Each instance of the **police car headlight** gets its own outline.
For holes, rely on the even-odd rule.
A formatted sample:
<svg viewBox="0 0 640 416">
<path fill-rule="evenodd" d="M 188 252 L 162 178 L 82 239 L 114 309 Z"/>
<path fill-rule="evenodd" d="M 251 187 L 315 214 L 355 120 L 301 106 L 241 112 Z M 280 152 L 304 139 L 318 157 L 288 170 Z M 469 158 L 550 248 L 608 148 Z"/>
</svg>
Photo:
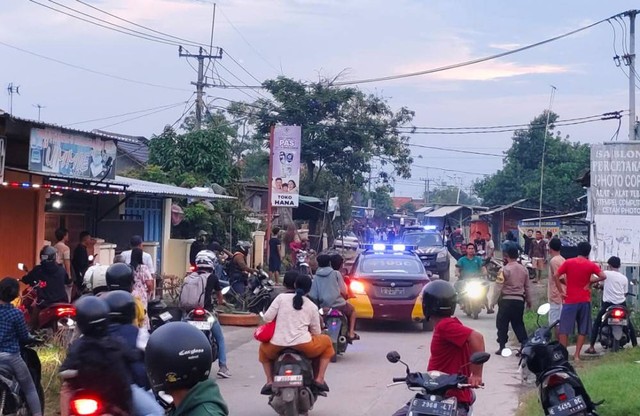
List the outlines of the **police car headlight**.
<svg viewBox="0 0 640 416">
<path fill-rule="evenodd" d="M 445 251 L 440 251 L 442 252 L 438 252 L 436 260 L 438 261 L 442 261 L 447 259 L 448 257 L 448 253 Z"/>
<path fill-rule="evenodd" d="M 473 299 L 478 299 L 484 296 L 484 285 L 480 282 L 468 282 L 465 287 L 465 291 L 467 296 Z"/>
</svg>

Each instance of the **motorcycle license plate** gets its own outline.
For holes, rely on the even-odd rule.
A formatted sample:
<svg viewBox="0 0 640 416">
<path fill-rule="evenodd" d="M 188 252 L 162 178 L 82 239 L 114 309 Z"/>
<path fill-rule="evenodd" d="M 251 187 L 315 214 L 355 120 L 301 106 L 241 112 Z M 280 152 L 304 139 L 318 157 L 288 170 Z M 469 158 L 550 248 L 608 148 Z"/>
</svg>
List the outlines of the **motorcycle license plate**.
<svg viewBox="0 0 640 416">
<path fill-rule="evenodd" d="M 279 375 L 274 377 L 274 387 L 303 386 L 303 375 Z"/>
<path fill-rule="evenodd" d="M 207 331 L 211 329 L 211 325 L 212 324 L 207 321 L 190 321 L 187 321 L 189 324 L 200 330 Z"/>
<path fill-rule="evenodd" d="M 159 315 L 159 316 L 162 321 L 166 322 L 172 319 L 173 317 L 171 313 L 169 312 L 164 312 Z"/>
<path fill-rule="evenodd" d="M 628 324 L 627 319 L 609 318 L 608 320 L 608 324 L 611 325 L 616 325 L 625 326 Z"/>
<path fill-rule="evenodd" d="M 414 399 L 411 403 L 409 414 L 412 412 L 419 414 L 434 416 L 452 416 L 456 414 L 456 404 L 451 402 L 435 401 L 420 399 Z"/>
<path fill-rule="evenodd" d="M 578 396 L 552 407 L 547 409 L 549 416 L 567 416 L 572 415 L 580 411 L 586 410 L 587 407 L 582 396 Z"/>
<path fill-rule="evenodd" d="M 404 288 L 400 288 L 382 287 L 381 290 L 381 294 L 391 296 L 399 296 L 404 295 Z"/>
</svg>

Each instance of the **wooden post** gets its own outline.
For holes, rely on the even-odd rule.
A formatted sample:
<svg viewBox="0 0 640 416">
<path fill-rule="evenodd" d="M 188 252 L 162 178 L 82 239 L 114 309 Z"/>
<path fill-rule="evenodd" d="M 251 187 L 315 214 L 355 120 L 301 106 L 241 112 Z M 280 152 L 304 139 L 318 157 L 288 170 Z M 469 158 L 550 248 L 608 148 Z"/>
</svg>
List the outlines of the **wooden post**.
<svg viewBox="0 0 640 416">
<path fill-rule="evenodd" d="M 272 215 L 272 198 L 273 178 L 273 174 L 274 144 L 274 134 L 275 126 L 271 126 L 269 146 L 269 160 L 268 183 L 268 200 L 267 209 L 266 230 L 265 234 L 266 250 L 266 258 L 269 259 L 269 246 L 268 241 L 270 238 L 271 233 Z"/>
</svg>

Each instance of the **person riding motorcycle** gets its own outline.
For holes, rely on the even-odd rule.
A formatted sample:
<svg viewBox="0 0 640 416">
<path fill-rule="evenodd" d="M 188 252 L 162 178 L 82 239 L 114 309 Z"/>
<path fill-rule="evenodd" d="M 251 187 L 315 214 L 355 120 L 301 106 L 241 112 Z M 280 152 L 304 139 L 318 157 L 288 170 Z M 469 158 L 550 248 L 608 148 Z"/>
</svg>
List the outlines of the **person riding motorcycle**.
<svg viewBox="0 0 640 416">
<path fill-rule="evenodd" d="M 460 258 L 456 264 L 456 275 L 458 279 L 453 286 L 459 295 L 464 289 L 464 280 L 468 278 L 486 278 L 487 274 L 487 270 L 481 257 L 476 256 L 475 245 L 474 243 L 468 243 L 466 246 L 466 255 Z M 489 303 L 488 295 L 485 295 L 484 303 L 487 310 L 487 314 L 493 314 L 494 312 Z"/>
<path fill-rule="evenodd" d="M 40 258 L 41 264 L 37 266 L 21 279 L 23 283 L 36 287 L 37 299 L 30 312 L 32 328 L 37 328 L 38 324 L 38 315 L 41 310 L 55 303 L 65 303 L 70 302 L 66 290 L 66 285 L 70 284 L 71 280 L 63 266 L 56 262 L 57 251 L 52 246 L 44 246 L 40 252 Z"/>
<path fill-rule="evenodd" d="M 434 329 L 430 349 L 430 354 L 427 371 L 438 371 L 448 374 L 462 374 L 466 376 L 470 385 L 478 388 L 482 383 L 483 365 L 468 364 L 473 353 L 486 351 L 482 334 L 462 324 L 454 315 L 457 304 L 457 292 L 449 282 L 437 280 L 427 284 L 422 291 L 422 308 L 425 318 L 433 323 Z M 447 397 L 456 397 L 458 403 L 457 416 L 465 416 L 474 400 L 473 394 L 469 388 L 447 392 Z M 406 416 L 409 408 L 408 404 L 396 412 L 393 416 Z"/>
<path fill-rule="evenodd" d="M 228 272 L 230 285 L 237 294 L 242 295 L 244 294 L 248 283 L 248 274 L 257 273 L 257 270 L 249 267 L 246 262 L 246 258 L 249 252 L 250 245 L 239 243 L 237 246 L 229 265 L 229 270 Z"/>
<path fill-rule="evenodd" d="M 134 281 L 134 271 L 130 266 L 124 263 L 114 263 L 106 270 L 106 282 L 108 291 L 121 290 L 131 293 Z M 135 323 L 139 328 L 143 327 L 145 321 L 146 311 L 142 303 L 139 299 L 135 298 L 136 308 Z"/>
<path fill-rule="evenodd" d="M 191 245 L 189 259 L 191 265 L 194 266 L 196 265 L 196 258 L 198 253 L 202 251 L 207 249 L 207 242 L 208 234 L 205 230 L 200 230 L 197 234 L 196 239 Z"/>
<path fill-rule="evenodd" d="M 155 393 L 162 391 L 171 396 L 173 400 L 173 409 L 169 412 L 169 416 L 226 416 L 230 413 L 215 381 L 208 378 L 211 370 L 212 360 L 212 350 L 209 341 L 201 331 L 185 322 L 170 322 L 160 327 L 151 334 L 146 348 L 145 361 L 148 377 Z"/>
</svg>

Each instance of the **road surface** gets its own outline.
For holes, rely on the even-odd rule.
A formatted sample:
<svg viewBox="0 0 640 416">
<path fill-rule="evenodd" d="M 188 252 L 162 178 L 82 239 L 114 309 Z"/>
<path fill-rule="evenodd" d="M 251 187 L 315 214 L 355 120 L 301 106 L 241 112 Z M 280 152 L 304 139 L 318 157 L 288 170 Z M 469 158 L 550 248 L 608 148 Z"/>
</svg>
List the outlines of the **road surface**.
<svg viewBox="0 0 640 416">
<path fill-rule="evenodd" d="M 420 331 L 421 325 L 362 321 L 357 326 L 362 339 L 350 346 L 345 355 L 338 358 L 338 362 L 330 365 L 327 375 L 327 382 L 331 390 L 326 398 L 320 397 L 310 415 L 315 416 L 332 416 L 341 415 L 358 416 L 373 415 L 377 416 L 390 415 L 412 397 L 412 393 L 404 386 L 385 387 L 393 377 L 403 376 L 404 368 L 399 364 L 392 364 L 386 361 L 386 352 L 396 349 L 413 370 L 426 370 L 431 334 Z M 231 415 L 271 416 L 276 414 L 267 404 L 268 397 L 258 394 L 264 382 L 264 374 L 257 358 L 258 342 L 252 339 L 253 328 L 224 327 L 225 335 L 229 349 L 228 364 L 233 375 L 231 379 L 218 380 L 222 393 L 230 408 Z M 497 350 L 495 324 L 495 315 L 483 314 L 475 321 L 459 313 L 457 315 L 464 323 L 484 334 L 487 351 L 493 355 L 484 368 L 485 389 L 477 390 L 478 399 L 474 407 L 474 416 L 510 416 L 515 414 L 521 389 L 516 371 L 517 361 L 516 357 L 505 358 L 492 354 Z"/>
</svg>

